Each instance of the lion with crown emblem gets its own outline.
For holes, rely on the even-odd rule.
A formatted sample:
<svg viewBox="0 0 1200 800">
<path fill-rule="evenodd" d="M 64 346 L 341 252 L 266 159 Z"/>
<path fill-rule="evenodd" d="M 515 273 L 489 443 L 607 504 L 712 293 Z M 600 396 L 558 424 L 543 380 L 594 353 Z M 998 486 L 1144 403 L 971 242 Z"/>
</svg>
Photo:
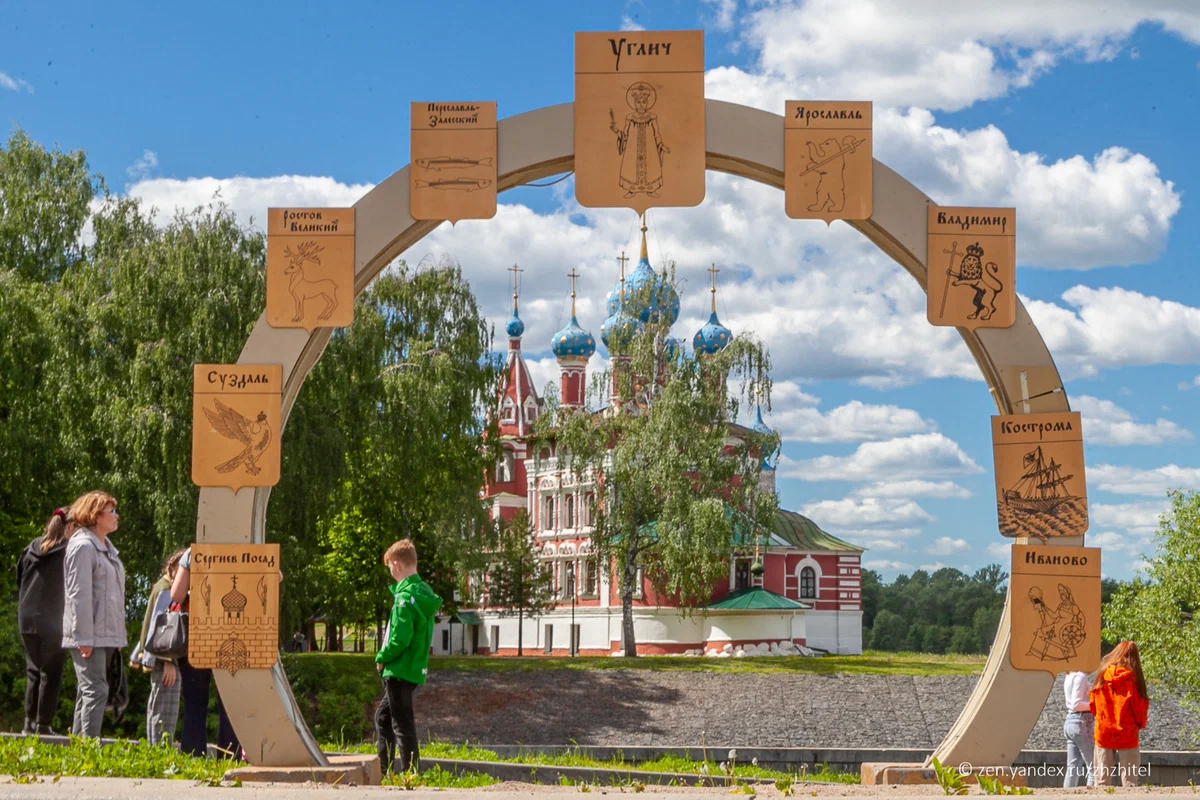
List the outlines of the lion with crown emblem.
<svg viewBox="0 0 1200 800">
<path fill-rule="evenodd" d="M 995 305 L 996 298 L 1004 289 L 1003 283 L 998 279 L 999 267 L 993 262 L 988 262 L 985 267 L 983 260 L 984 249 L 976 243 L 967 247 L 966 252 L 959 265 L 959 273 L 954 273 L 952 268 L 947 270 L 947 274 L 954 278 L 952 286 L 970 286 L 976 291 L 973 300 L 975 312 L 967 316 L 970 319 L 989 320 L 996 310 Z"/>
</svg>

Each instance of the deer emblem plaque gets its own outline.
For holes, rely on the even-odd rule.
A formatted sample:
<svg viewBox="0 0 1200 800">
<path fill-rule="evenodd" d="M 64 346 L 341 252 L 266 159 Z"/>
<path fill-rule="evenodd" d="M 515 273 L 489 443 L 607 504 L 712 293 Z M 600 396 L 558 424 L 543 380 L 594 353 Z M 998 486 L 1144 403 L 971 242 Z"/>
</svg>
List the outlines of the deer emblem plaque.
<svg viewBox="0 0 1200 800">
<path fill-rule="evenodd" d="M 267 322 L 274 327 L 300 327 L 310 331 L 318 327 L 342 327 L 350 325 L 353 319 L 355 217 L 353 208 L 270 208 L 268 212 L 267 279 Z"/>
</svg>

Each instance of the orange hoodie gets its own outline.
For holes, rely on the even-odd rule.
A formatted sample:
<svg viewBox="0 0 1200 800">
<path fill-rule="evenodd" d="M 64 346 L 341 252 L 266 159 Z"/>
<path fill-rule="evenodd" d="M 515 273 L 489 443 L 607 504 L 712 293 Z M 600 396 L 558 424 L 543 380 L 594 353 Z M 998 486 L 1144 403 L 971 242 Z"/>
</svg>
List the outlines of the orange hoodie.
<svg viewBox="0 0 1200 800">
<path fill-rule="evenodd" d="M 1139 732 L 1146 726 L 1149 702 L 1140 695 L 1133 672 L 1128 667 L 1112 665 L 1105 670 L 1101 687 L 1090 691 L 1090 707 L 1095 719 L 1094 737 L 1097 746 L 1106 749 L 1131 749 L 1139 747 Z"/>
</svg>

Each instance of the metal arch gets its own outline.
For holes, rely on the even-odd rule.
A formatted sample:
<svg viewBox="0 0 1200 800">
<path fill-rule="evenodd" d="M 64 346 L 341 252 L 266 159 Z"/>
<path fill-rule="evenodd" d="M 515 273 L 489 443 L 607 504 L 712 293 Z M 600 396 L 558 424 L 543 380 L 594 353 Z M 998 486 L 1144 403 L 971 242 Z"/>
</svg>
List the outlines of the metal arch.
<svg viewBox="0 0 1200 800">
<path fill-rule="evenodd" d="M 957 722 L 934 752 L 944 763 L 1011 764 L 1032 730 L 1054 683 L 1045 672 L 1019 672 L 1009 665 L 1008 601 L 983 674 Z M 271 670 L 214 671 L 224 704 L 252 764 L 300 766 L 329 763 L 302 718 L 281 663 Z M 783 189 L 783 120 L 779 115 L 717 100 L 706 100 L 706 167 Z M 500 192 L 573 169 L 573 104 L 567 103 L 529 112 L 499 121 L 499 188 Z M 414 221 L 408 214 L 409 166 L 388 177 L 356 203 L 356 296 L 394 259 L 436 228 L 439 223 Z M 850 223 L 926 287 L 926 209 L 931 199 L 884 164 L 874 161 L 874 213 L 869 221 Z M 1000 413 L 1013 413 L 1022 371 L 1036 370 L 1056 387 L 1062 387 L 1053 360 L 1024 306 L 1019 301 L 1016 324 L 1008 329 L 959 330 L 979 367 Z M 280 363 L 283 367 L 283 424 L 308 374 L 320 357 L 330 337 L 331 330 L 273 329 L 263 314 L 257 322 L 239 358 L 239 364 Z M 226 489 L 203 488 L 199 496 L 197 542 L 262 543 L 269 487 L 234 493 Z M 1039 400 L 1039 411 L 1069 411 L 1064 392 Z M 1080 545 L 1082 536 L 1056 542 L 1065 545 Z"/>
</svg>

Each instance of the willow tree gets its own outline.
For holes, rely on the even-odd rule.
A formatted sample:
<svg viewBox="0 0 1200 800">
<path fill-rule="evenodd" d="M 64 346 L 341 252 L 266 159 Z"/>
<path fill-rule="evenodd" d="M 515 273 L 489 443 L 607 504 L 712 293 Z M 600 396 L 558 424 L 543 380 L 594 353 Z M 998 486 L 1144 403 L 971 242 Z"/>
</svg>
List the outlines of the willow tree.
<svg viewBox="0 0 1200 800">
<path fill-rule="evenodd" d="M 1200 709 L 1200 570 L 1200 491 L 1169 491 L 1171 507 L 1160 519 L 1155 539 L 1155 553 L 1146 555 L 1145 577 L 1123 585 L 1103 610 L 1103 637 L 1109 644 L 1130 638 L 1138 643 L 1146 678 L 1159 680 L 1181 692 L 1186 703 L 1194 709 Z"/>
<path fill-rule="evenodd" d="M 406 536 L 416 543 L 421 574 L 445 600 L 447 612 L 454 612 L 459 578 L 480 565 L 488 525 L 479 493 L 486 469 L 498 458 L 498 435 L 486 436 L 488 424 L 479 409 L 495 401 L 500 373 L 491 354 L 491 332 L 459 267 L 447 266 L 414 270 L 402 264 L 376 280 L 357 304 L 354 326 L 337 334 L 314 374 L 314 389 L 336 398 L 337 421 L 344 443 L 344 476 L 333 495 L 331 512 L 320 520 L 319 595 L 329 617 L 379 623 L 390 600 L 382 590 L 386 576 L 379 561 L 385 547 Z"/>
<path fill-rule="evenodd" d="M 591 541 L 598 558 L 615 569 L 622 609 L 622 645 L 627 658 L 637 655 L 632 605 L 644 574 L 659 594 L 674 597 L 685 614 L 708 603 L 717 582 L 726 575 L 737 544 L 766 536 L 778 506 L 773 492 L 758 492 L 763 453 L 773 448 L 775 437 L 732 424 L 752 397 L 768 407 L 771 386 L 769 355 L 764 345 L 745 333 L 714 353 L 687 353 L 669 335 L 667 321 L 652 313 L 644 324 L 628 319 L 614 329 L 608 341 L 614 367 L 593 377 L 588 393 L 589 409 L 606 404 L 600 411 L 570 410 L 558 405 L 534 425 L 534 454 L 553 446 L 559 469 L 597 487 Z M 652 303 L 662 308 L 674 277 L 670 269 L 651 290 L 658 298 L 629 297 L 627 303 L 634 308 Z"/>
</svg>

